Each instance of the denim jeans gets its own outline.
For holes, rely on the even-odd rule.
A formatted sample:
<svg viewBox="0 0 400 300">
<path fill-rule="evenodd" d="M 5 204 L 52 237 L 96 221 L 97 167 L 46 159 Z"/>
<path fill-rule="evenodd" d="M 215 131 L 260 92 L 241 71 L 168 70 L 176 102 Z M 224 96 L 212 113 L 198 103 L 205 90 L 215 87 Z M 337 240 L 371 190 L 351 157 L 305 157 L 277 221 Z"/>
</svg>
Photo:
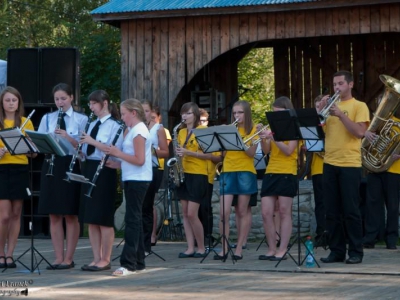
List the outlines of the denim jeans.
<svg viewBox="0 0 400 300">
<path fill-rule="evenodd" d="M 124 181 L 124 189 L 126 202 L 125 225 L 125 244 L 120 259 L 120 265 L 125 268 L 131 271 L 142 270 L 145 268 L 145 254 L 143 237 L 142 216 L 142 208 L 144 197 L 151 182 L 146 181 Z"/>
</svg>

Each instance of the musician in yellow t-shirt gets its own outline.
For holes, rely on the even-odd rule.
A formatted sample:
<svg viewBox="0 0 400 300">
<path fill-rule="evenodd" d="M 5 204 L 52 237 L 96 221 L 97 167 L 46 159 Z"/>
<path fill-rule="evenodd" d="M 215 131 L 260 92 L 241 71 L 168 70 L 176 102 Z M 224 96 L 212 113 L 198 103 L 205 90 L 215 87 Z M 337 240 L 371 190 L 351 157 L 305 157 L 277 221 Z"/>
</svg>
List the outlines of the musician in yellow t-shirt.
<svg viewBox="0 0 400 300">
<path fill-rule="evenodd" d="M 30 187 L 29 180 L 28 160 L 27 155 L 11 155 L 7 150 L 0 139 L 0 268 L 16 268 L 16 263 L 14 262 L 13 253 L 16 246 L 18 237 L 20 230 L 20 219 L 22 210 L 23 202 L 28 196 L 26 189 Z M 23 116 L 24 112 L 24 106 L 20 93 L 14 87 L 6 87 L 0 95 L 0 130 L 17 127 L 21 127 L 27 119 Z M 24 128 L 24 129 L 34 130 L 32 122 L 29 119 Z M 7 251 L 4 250 L 7 243 Z"/>
<path fill-rule="evenodd" d="M 205 257 L 206 253 L 204 243 L 204 234 L 203 227 L 198 216 L 199 207 L 207 193 L 208 183 L 208 160 L 213 159 L 212 154 L 202 152 L 192 130 L 206 127 L 199 125 L 200 113 L 197 104 L 189 102 L 183 105 L 181 109 L 181 114 L 184 126 L 178 133 L 177 141 L 179 146 L 174 150 L 177 156 L 181 157 L 184 173 L 185 180 L 177 189 L 177 194 L 181 202 L 184 222 L 184 226 L 185 234 L 188 246 L 186 251 L 180 253 L 178 257 L 183 258 L 193 257 L 198 258 Z M 195 239 L 197 243 L 197 251 L 195 251 Z"/>
<path fill-rule="evenodd" d="M 298 141 L 275 141 L 271 130 L 265 130 L 259 134 L 262 139 L 261 145 L 263 152 L 270 155 L 268 165 L 263 180 L 261 192 L 261 200 L 263 223 L 266 236 L 269 247 L 267 253 L 259 256 L 259 260 L 268 260 L 275 261 L 287 258 L 285 256 L 289 242 L 292 230 L 292 205 L 294 196 L 297 194 L 297 173 Z M 288 97 L 278 97 L 273 104 L 273 111 L 279 111 L 293 109 L 293 105 Z M 275 228 L 274 217 L 273 219 L 276 202 L 277 201 L 279 205 L 280 227 L 280 243 L 278 250 L 276 244 L 276 233 L 279 229 Z"/>
<path fill-rule="evenodd" d="M 257 192 L 257 180 L 256 173 L 253 161 L 257 145 L 251 145 L 251 141 L 249 141 L 249 147 L 244 151 L 225 151 L 221 176 L 220 177 L 220 235 L 225 234 L 226 239 L 221 242 L 225 243 L 222 248 L 223 250 L 214 256 L 214 260 L 222 260 L 226 258 L 228 246 L 227 242 L 229 235 L 229 219 L 234 195 L 238 195 L 237 214 L 237 224 L 239 234 L 235 250 L 234 257 L 237 260 L 242 259 L 242 247 L 247 235 L 247 233 L 250 228 L 248 213 L 251 212 L 248 208 L 251 195 Z M 248 102 L 240 100 L 234 103 L 232 110 L 232 119 L 236 120 L 238 131 L 243 140 L 254 135 L 256 131 L 252 121 L 250 106 Z M 256 135 L 253 139 L 257 139 Z"/>
<path fill-rule="evenodd" d="M 386 244 L 386 248 L 392 250 L 397 249 L 396 244 L 399 238 L 398 229 L 398 223 L 400 179 L 400 154 L 392 154 L 395 160 L 387 171 L 376 173 L 369 173 L 367 176 L 367 193 L 365 215 L 365 234 L 363 240 L 363 244 L 364 248 L 374 248 L 375 244 L 378 240 L 380 229 L 380 225 L 382 221 L 386 224 L 384 236 L 384 240 Z M 380 137 L 376 133 L 367 130 L 364 135 L 371 143 Z M 391 119 L 399 126 L 400 122 L 400 110 L 399 108 Z M 385 213 L 384 204 L 386 208 L 386 223 L 385 220 Z"/>
<path fill-rule="evenodd" d="M 331 251 L 328 257 L 320 259 L 325 263 L 343 262 L 346 257 L 346 239 L 343 228 L 347 228 L 348 246 L 348 257 L 346 264 L 356 264 L 361 263 L 363 258 L 362 234 L 362 222 L 359 207 L 360 196 L 359 189 L 361 178 L 361 139 L 364 135 L 369 123 L 369 110 L 365 103 L 357 100 L 352 96 L 353 80 L 352 74 L 347 71 L 339 71 L 333 75 L 333 89 L 340 92 L 340 102 L 332 105 L 327 118 L 325 128 L 325 150 L 323 176 L 324 202 L 326 206 L 326 229 L 328 233 L 328 243 Z"/>
</svg>

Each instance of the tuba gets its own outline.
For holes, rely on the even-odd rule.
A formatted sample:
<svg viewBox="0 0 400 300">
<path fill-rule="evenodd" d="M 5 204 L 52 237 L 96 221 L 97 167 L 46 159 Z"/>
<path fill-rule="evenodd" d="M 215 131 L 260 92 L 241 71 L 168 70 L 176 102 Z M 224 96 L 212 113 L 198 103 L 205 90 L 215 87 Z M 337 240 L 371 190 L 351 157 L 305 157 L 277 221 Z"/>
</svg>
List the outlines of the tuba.
<svg viewBox="0 0 400 300">
<path fill-rule="evenodd" d="M 179 146 L 178 139 L 178 131 L 179 127 L 184 123 L 184 119 L 180 123 L 173 128 L 173 140 L 172 140 L 174 152 L 174 157 L 170 158 L 167 162 L 167 166 L 170 168 L 169 175 L 170 179 L 172 180 L 176 187 L 179 187 L 184 181 L 184 173 L 182 161 L 182 158 L 176 154 L 176 150 Z"/>
<path fill-rule="evenodd" d="M 400 154 L 400 123 L 395 121 L 392 117 L 399 107 L 400 105 L 400 81 L 387 75 L 380 75 L 380 80 L 385 84 L 385 89 L 379 105 L 369 126 L 368 130 L 377 134 L 378 136 L 373 142 L 369 142 L 367 138 L 363 138 L 361 147 L 362 161 L 363 166 L 368 170 L 372 172 L 382 172 L 387 170 L 393 163 L 393 154 Z"/>
</svg>

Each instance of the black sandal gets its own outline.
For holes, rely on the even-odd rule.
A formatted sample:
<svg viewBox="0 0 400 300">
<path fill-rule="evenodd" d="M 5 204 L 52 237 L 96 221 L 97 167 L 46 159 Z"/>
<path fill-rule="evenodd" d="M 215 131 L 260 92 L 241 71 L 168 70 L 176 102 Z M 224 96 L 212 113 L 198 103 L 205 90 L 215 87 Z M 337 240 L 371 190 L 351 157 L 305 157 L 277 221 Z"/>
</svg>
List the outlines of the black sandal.
<svg viewBox="0 0 400 300">
<path fill-rule="evenodd" d="M 0 256 L 0 260 L 3 259 L 4 259 L 4 263 L 0 263 L 0 269 L 3 269 L 7 267 L 6 261 L 6 257 L 4 256 Z"/>
<path fill-rule="evenodd" d="M 10 259 L 13 261 L 11 263 L 7 263 L 6 261 L 6 267 L 9 268 L 16 268 L 16 264 L 13 258 L 14 257 L 9 256 L 5 258 L 7 259 L 5 260 Z"/>
</svg>

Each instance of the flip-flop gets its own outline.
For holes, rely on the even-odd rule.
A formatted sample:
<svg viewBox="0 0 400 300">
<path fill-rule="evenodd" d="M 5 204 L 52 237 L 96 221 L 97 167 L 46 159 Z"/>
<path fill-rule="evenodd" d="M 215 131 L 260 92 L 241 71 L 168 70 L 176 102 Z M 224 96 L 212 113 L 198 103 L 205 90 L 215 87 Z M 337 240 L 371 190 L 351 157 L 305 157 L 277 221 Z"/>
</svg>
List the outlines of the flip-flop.
<svg viewBox="0 0 400 300">
<path fill-rule="evenodd" d="M 120 277 L 124 276 L 128 276 L 134 274 L 136 274 L 136 271 L 131 271 L 123 267 L 119 267 L 119 268 L 115 270 L 112 274 L 112 276 Z"/>
</svg>

